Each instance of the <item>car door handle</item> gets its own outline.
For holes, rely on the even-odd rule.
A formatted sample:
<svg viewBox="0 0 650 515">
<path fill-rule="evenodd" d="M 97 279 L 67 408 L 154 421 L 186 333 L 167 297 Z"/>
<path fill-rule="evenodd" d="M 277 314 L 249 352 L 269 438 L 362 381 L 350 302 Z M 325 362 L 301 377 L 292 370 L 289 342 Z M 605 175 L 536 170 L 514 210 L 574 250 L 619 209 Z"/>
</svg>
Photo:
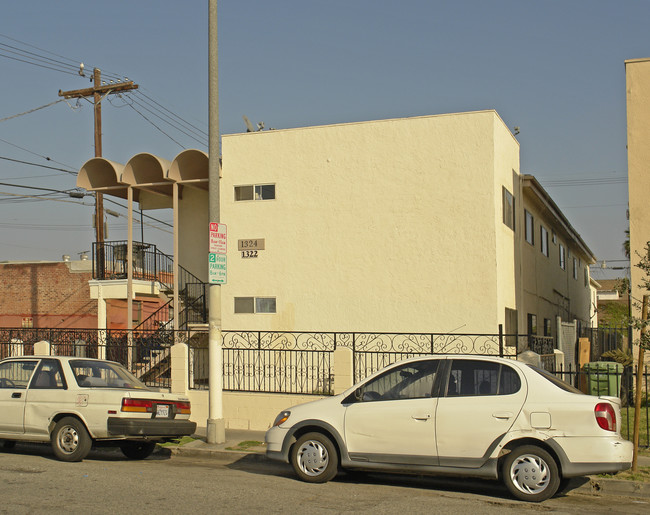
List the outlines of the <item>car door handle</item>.
<svg viewBox="0 0 650 515">
<path fill-rule="evenodd" d="M 432 415 L 428 414 L 415 414 L 411 416 L 413 417 L 412 418 L 416 420 L 423 420 L 425 421 L 430 419 Z"/>
<path fill-rule="evenodd" d="M 14 392 L 11 397 L 14 398 L 21 398 L 22 394 L 21 392 Z"/>
<path fill-rule="evenodd" d="M 508 419 L 512 417 L 514 413 L 510 412 L 496 412 L 492 414 L 493 417 L 497 419 Z"/>
</svg>

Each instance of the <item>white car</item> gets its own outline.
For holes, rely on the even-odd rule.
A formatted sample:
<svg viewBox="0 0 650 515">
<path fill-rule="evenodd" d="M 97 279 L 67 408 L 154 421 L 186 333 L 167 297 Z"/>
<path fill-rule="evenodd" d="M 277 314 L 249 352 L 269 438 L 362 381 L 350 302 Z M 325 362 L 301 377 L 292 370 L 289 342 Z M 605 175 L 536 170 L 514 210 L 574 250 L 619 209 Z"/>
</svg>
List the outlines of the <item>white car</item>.
<svg viewBox="0 0 650 515">
<path fill-rule="evenodd" d="M 478 477 L 500 479 L 515 497 L 528 501 L 542 501 L 554 495 L 567 478 L 589 474 L 612 473 L 630 468 L 632 460 L 632 443 L 620 437 L 620 399 L 613 397 L 599 397 L 586 395 L 548 373 L 519 361 L 499 358 L 462 355 L 437 355 L 410 359 L 392 365 L 370 376 L 342 394 L 296 406 L 280 413 L 266 435 L 267 454 L 269 458 L 291 463 L 299 478 L 308 482 L 325 482 L 335 477 L 338 468 Z"/>
<path fill-rule="evenodd" d="M 158 442 L 193 434 L 197 424 L 189 420 L 191 408 L 188 398 L 148 388 L 119 363 L 88 358 L 39 356 L 11 357 L 0 361 L 0 439 L 4 440 L 4 448 L 14 447 L 16 441 L 51 442 L 55 456 L 64 461 L 80 461 L 86 457 L 94 443 L 105 443 L 119 446 L 124 454 L 130 459 L 143 459 L 150 455 Z"/>
</svg>

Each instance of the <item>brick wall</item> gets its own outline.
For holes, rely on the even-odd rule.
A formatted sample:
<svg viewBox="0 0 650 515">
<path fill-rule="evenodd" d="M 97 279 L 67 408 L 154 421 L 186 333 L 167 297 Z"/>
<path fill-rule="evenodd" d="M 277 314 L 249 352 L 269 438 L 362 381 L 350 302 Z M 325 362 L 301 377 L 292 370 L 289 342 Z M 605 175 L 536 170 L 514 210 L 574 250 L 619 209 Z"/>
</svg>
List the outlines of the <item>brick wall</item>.
<svg viewBox="0 0 650 515">
<path fill-rule="evenodd" d="M 97 328 L 97 300 L 91 300 L 88 282 L 93 276 L 90 270 L 75 270 L 71 262 L 37 262 L 35 263 L 12 263 L 0 264 L 0 327 L 21 327 L 24 319 L 31 319 L 34 327 L 67 328 Z"/>
</svg>

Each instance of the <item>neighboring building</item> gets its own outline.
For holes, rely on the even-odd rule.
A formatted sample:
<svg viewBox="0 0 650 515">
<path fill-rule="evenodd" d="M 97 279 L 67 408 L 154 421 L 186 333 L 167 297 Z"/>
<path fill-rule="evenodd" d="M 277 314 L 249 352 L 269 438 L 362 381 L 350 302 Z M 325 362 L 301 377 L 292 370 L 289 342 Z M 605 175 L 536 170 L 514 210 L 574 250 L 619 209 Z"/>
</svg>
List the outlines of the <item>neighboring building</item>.
<svg viewBox="0 0 650 515">
<path fill-rule="evenodd" d="M 97 328 L 97 304 L 90 299 L 89 282 L 92 276 L 92 262 L 88 260 L 71 261 L 65 256 L 64 261 L 58 262 L 37 261 L 33 262 L 0 262 L 0 283 L 2 287 L 0 298 L 0 328 Z"/>
<path fill-rule="evenodd" d="M 598 315 L 601 326 L 612 326 L 616 327 L 627 326 L 626 318 L 631 307 L 629 302 L 630 298 L 626 289 L 627 283 L 626 279 L 602 279 L 597 293 L 598 305 Z"/>
<path fill-rule="evenodd" d="M 0 283 L 2 287 L 0 298 L 0 328 L 38 328 L 93 329 L 98 327 L 98 303 L 92 298 L 90 286 L 92 282 L 92 261 L 84 259 L 73 262 L 66 255 L 62 262 L 37 261 L 33 262 L 0 262 Z M 126 299 L 110 299 L 106 299 L 106 322 L 101 324 L 102 328 L 115 329 L 126 329 Z M 159 308 L 166 300 L 157 296 L 137 294 L 133 303 L 133 325 L 136 326 Z"/>
<path fill-rule="evenodd" d="M 221 140 L 223 165 L 220 184 L 220 221 L 228 225 L 227 284 L 221 287 L 221 322 L 224 329 L 273 331 L 418 332 L 496 333 L 502 324 L 506 333 L 556 334 L 556 318 L 588 324 L 590 317 L 590 282 L 588 266 L 596 261 L 592 253 L 534 177 L 520 174 L 519 144 L 496 112 L 485 111 L 228 135 Z M 123 166 L 98 157 L 86 163 L 79 174 L 78 186 L 140 201 L 140 208 L 176 206 L 175 260 L 198 277 L 207 280 L 208 228 L 207 155 L 185 150 L 171 162 L 141 153 Z M 96 281 L 94 286 L 104 288 L 108 281 Z"/>
<path fill-rule="evenodd" d="M 641 300 L 648 291 L 642 291 L 639 286 L 644 276 L 644 272 L 636 266 L 641 256 L 645 254 L 646 245 L 650 240 L 650 84 L 650 58 L 626 61 L 627 115 L 628 182 L 629 200 L 630 245 L 632 298 Z M 633 303 L 632 314 L 640 318 L 642 312 Z"/>
</svg>

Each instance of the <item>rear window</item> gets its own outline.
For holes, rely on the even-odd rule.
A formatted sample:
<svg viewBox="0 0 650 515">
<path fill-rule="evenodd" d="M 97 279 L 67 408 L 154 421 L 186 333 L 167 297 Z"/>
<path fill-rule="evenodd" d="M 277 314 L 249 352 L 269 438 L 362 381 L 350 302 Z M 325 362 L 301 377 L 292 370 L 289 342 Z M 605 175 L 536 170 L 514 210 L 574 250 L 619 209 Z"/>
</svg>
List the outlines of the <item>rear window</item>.
<svg viewBox="0 0 650 515">
<path fill-rule="evenodd" d="M 545 370 L 539 368 L 535 366 L 529 364 L 528 366 L 533 370 L 545 378 L 559 388 L 570 393 L 583 394 L 585 393 L 562 380 L 556 376 Z"/>
<path fill-rule="evenodd" d="M 81 387 L 137 389 L 148 390 L 147 386 L 134 376 L 122 366 L 116 363 L 111 362 L 84 360 L 72 360 L 69 362 L 77 383 Z"/>
</svg>

